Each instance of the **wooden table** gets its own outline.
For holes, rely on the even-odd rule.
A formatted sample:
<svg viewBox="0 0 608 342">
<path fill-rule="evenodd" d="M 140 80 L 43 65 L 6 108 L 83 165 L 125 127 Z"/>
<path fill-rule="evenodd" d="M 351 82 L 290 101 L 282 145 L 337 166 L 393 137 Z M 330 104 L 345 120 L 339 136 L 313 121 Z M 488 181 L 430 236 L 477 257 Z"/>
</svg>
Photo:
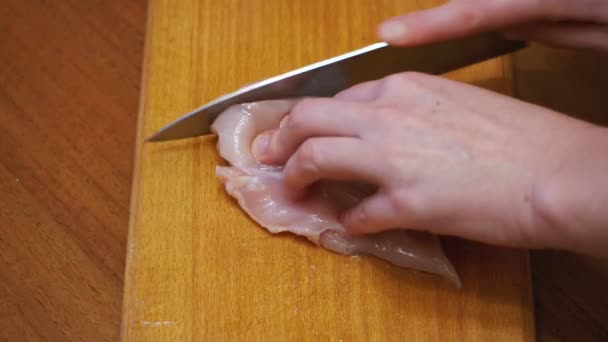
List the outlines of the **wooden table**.
<svg viewBox="0 0 608 342">
<path fill-rule="evenodd" d="M 0 341 L 115 341 L 119 338 L 124 265 L 135 130 L 146 14 L 146 0 L 63 1 L 19 0 L 0 3 Z"/>
<path fill-rule="evenodd" d="M 273 340 L 311 339 L 350 340 L 357 339 L 394 340 L 401 339 L 530 340 L 534 335 L 528 253 L 450 240 L 446 247 L 463 281 L 463 290 L 457 290 L 441 278 L 392 266 L 371 257 L 351 258 L 331 253 L 292 236 L 273 236 L 250 220 L 226 194 L 215 176 L 215 166 L 220 162 L 213 137 L 190 139 L 159 144 L 143 144 L 142 139 L 179 115 L 213 98 L 247 83 L 375 42 L 375 24 L 386 17 L 421 7 L 414 1 L 328 1 L 264 1 L 260 0 L 176 2 L 168 0 L 150 2 L 134 186 L 128 247 L 122 335 L 125 340 L 165 340 L 254 339 L 269 338 Z M 512 91 L 511 64 L 509 58 L 499 58 L 453 73 L 449 77 L 508 93 Z M 439 2 L 427 0 L 426 7 Z"/>
</svg>

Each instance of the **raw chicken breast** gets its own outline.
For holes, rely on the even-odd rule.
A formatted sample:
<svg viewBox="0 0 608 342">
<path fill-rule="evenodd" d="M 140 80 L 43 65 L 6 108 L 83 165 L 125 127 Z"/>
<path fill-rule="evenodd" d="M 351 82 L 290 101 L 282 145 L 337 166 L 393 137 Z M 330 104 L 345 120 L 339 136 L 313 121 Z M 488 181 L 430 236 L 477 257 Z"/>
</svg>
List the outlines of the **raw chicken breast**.
<svg viewBox="0 0 608 342">
<path fill-rule="evenodd" d="M 298 100 L 274 100 L 232 106 L 220 115 L 211 127 L 212 131 L 218 135 L 218 148 L 220 154 L 231 166 L 217 166 L 217 175 L 224 184 L 227 191 L 250 217 L 272 233 L 289 232 L 306 237 L 315 244 L 340 254 L 349 255 L 366 254 L 378 257 L 398 266 L 442 275 L 460 288 L 460 280 L 451 263 L 444 254 L 438 238 L 428 233 L 398 230 L 366 235 L 350 236 L 338 220 L 340 211 L 353 206 L 369 193 L 369 187 L 361 184 L 325 181 L 315 185 L 307 199 L 295 202 L 289 199 L 286 191 L 282 185 L 282 168 L 263 165 L 259 164 L 251 152 L 252 141 L 261 132 L 278 128 L 281 119 L 286 115 Z"/>
</svg>

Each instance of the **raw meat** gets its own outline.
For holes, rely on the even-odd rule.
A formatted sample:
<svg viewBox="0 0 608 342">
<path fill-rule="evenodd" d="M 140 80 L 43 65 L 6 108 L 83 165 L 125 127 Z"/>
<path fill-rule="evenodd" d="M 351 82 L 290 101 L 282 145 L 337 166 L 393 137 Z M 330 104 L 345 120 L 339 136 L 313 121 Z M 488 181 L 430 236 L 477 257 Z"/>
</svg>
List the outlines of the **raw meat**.
<svg viewBox="0 0 608 342">
<path fill-rule="evenodd" d="M 305 200 L 295 202 L 289 199 L 286 191 L 282 185 L 282 167 L 260 165 L 251 152 L 251 142 L 260 133 L 278 127 L 281 119 L 286 115 L 298 100 L 276 100 L 237 105 L 230 107 L 217 118 L 211 128 L 219 137 L 218 145 L 219 153 L 231 166 L 217 166 L 217 175 L 224 184 L 228 193 L 237 200 L 242 209 L 253 219 L 273 234 L 286 231 L 306 237 L 315 244 L 340 254 L 349 255 L 366 254 L 378 257 L 398 266 L 442 275 L 460 288 L 460 280 L 451 263 L 444 254 L 438 238 L 428 233 L 398 230 L 366 235 L 350 236 L 338 220 L 340 211 L 354 205 L 369 193 L 369 187 L 361 184 L 325 181 L 317 184 Z"/>
</svg>

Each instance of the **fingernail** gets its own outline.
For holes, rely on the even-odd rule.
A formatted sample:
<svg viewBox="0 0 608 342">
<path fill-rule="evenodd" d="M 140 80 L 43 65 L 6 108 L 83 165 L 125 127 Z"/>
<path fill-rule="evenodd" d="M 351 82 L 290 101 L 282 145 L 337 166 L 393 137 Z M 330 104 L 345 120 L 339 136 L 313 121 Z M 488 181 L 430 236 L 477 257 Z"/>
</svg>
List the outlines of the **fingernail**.
<svg viewBox="0 0 608 342">
<path fill-rule="evenodd" d="M 271 134 L 269 133 L 263 133 L 258 136 L 254 141 L 252 145 L 252 152 L 255 158 L 258 159 L 264 154 L 268 147 L 270 142 Z"/>
<path fill-rule="evenodd" d="M 396 20 L 390 20 L 380 25 L 379 34 L 380 38 L 388 42 L 397 41 L 402 41 L 406 38 L 407 34 L 407 29 L 404 23 L 400 21 Z"/>
</svg>

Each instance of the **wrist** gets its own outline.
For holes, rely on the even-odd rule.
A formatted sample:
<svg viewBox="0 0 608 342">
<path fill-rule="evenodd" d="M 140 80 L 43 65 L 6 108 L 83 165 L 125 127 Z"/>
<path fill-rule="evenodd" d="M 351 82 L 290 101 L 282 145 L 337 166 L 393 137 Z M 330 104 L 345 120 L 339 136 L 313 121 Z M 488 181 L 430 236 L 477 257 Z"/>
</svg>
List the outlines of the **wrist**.
<svg viewBox="0 0 608 342">
<path fill-rule="evenodd" d="M 608 256 L 608 129 L 594 126 L 582 134 L 575 144 L 570 145 L 556 162 L 554 167 L 550 168 L 535 185 L 533 199 L 535 223 L 540 229 L 542 240 L 546 242 L 544 247 L 567 250 L 587 254 L 602 256 Z"/>
</svg>

